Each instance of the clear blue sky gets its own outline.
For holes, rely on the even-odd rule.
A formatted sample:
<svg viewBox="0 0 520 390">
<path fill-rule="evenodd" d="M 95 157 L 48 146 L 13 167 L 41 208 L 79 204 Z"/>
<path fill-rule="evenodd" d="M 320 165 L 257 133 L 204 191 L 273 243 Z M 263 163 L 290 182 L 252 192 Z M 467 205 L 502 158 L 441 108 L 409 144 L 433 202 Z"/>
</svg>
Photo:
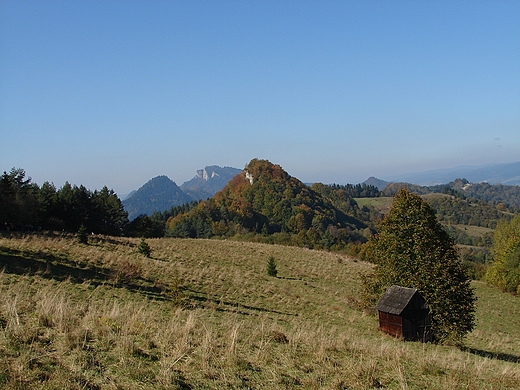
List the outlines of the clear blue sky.
<svg viewBox="0 0 520 390">
<path fill-rule="evenodd" d="M 238 1 L 122 1 L 110 0 L 44 1 L 4 0 L 0 2 L 0 173 L 20 166 L 38 184 L 48 181 L 59 187 L 66 181 L 94 190 L 106 185 L 121 194 L 138 188 L 152 177 L 165 174 L 180 185 L 194 176 L 196 170 L 210 164 L 241 168 L 255 156 L 279 164 L 290 174 L 306 182 L 358 183 L 373 175 L 383 179 L 405 173 L 460 166 L 520 161 L 520 1 L 294 1 L 290 0 Z"/>
</svg>

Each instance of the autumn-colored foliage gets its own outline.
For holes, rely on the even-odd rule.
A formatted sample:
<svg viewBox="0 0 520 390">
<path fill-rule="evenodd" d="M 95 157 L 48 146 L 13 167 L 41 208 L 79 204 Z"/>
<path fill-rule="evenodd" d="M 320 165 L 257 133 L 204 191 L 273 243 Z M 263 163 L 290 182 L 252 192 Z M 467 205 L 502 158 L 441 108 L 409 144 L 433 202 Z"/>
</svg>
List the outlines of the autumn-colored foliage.
<svg viewBox="0 0 520 390">
<path fill-rule="evenodd" d="M 206 238 L 215 236 L 228 237 L 239 235 L 253 235 L 259 240 L 267 240 L 277 238 L 286 243 L 297 245 L 303 245 L 315 248 L 342 248 L 359 236 L 354 232 L 367 226 L 340 211 L 313 189 L 291 176 L 280 167 L 265 160 L 254 159 L 245 168 L 243 172 L 232 179 L 224 189 L 206 202 L 202 202 L 193 209 L 168 220 L 166 227 L 168 235 L 178 237 Z"/>
</svg>

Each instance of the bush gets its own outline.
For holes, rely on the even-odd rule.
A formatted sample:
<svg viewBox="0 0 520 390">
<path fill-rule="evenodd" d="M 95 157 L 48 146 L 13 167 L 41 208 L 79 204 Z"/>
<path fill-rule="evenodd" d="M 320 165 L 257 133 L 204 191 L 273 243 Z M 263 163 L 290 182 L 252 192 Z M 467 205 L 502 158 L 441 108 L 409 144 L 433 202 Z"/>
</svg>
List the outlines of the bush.
<svg viewBox="0 0 520 390">
<path fill-rule="evenodd" d="M 110 275 L 110 279 L 117 285 L 130 285 L 140 276 L 141 272 L 140 265 L 133 263 L 126 259 L 123 259 L 113 268 Z"/>
</svg>

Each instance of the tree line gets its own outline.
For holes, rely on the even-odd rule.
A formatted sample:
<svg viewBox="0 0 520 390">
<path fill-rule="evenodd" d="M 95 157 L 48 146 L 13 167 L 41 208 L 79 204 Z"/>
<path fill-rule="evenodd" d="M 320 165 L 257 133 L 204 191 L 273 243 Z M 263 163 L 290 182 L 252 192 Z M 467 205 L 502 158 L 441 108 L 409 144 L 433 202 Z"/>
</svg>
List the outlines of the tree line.
<svg viewBox="0 0 520 390">
<path fill-rule="evenodd" d="M 77 232 L 82 225 L 91 233 L 120 236 L 128 222 L 128 216 L 121 202 L 116 193 L 105 186 L 101 190 L 91 191 L 82 185 L 78 186 L 66 182 L 59 190 L 52 183 L 46 182 L 40 187 L 36 183 L 32 183 L 31 178 L 27 178 L 24 170 L 20 168 L 14 168 L 9 172 L 4 172 L 0 179 L 0 229 L 12 231 L 43 230 L 54 230 L 72 232 Z"/>
</svg>

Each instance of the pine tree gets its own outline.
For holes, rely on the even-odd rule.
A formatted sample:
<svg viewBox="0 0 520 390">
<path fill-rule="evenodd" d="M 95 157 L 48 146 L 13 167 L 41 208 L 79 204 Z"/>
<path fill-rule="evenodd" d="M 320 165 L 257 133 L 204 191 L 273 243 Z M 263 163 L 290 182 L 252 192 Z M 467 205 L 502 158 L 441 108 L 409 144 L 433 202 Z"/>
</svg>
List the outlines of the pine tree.
<svg viewBox="0 0 520 390">
<path fill-rule="evenodd" d="M 141 255 L 142 254 L 147 257 L 150 257 L 151 253 L 151 249 L 150 247 L 143 237 L 142 236 L 141 241 L 138 247 L 138 251 Z"/>
<path fill-rule="evenodd" d="M 392 209 L 380 224 L 378 234 L 370 238 L 371 254 L 377 265 L 373 273 L 363 277 L 366 297 L 372 304 L 380 297 L 387 288 L 394 284 L 418 289 L 429 304 L 433 320 L 433 329 L 436 339 L 441 342 L 460 342 L 474 327 L 475 298 L 473 290 L 470 286 L 470 280 L 456 251 L 453 241 L 438 222 L 433 209 L 417 195 L 402 188 L 394 198 Z"/>
<path fill-rule="evenodd" d="M 278 272 L 276 266 L 276 261 L 274 257 L 272 256 L 270 256 L 268 260 L 267 267 L 267 273 L 269 276 L 276 277 Z"/>
<path fill-rule="evenodd" d="M 80 244 L 88 244 L 88 241 L 87 230 L 85 226 L 82 223 L 77 233 L 77 239 Z"/>
</svg>

